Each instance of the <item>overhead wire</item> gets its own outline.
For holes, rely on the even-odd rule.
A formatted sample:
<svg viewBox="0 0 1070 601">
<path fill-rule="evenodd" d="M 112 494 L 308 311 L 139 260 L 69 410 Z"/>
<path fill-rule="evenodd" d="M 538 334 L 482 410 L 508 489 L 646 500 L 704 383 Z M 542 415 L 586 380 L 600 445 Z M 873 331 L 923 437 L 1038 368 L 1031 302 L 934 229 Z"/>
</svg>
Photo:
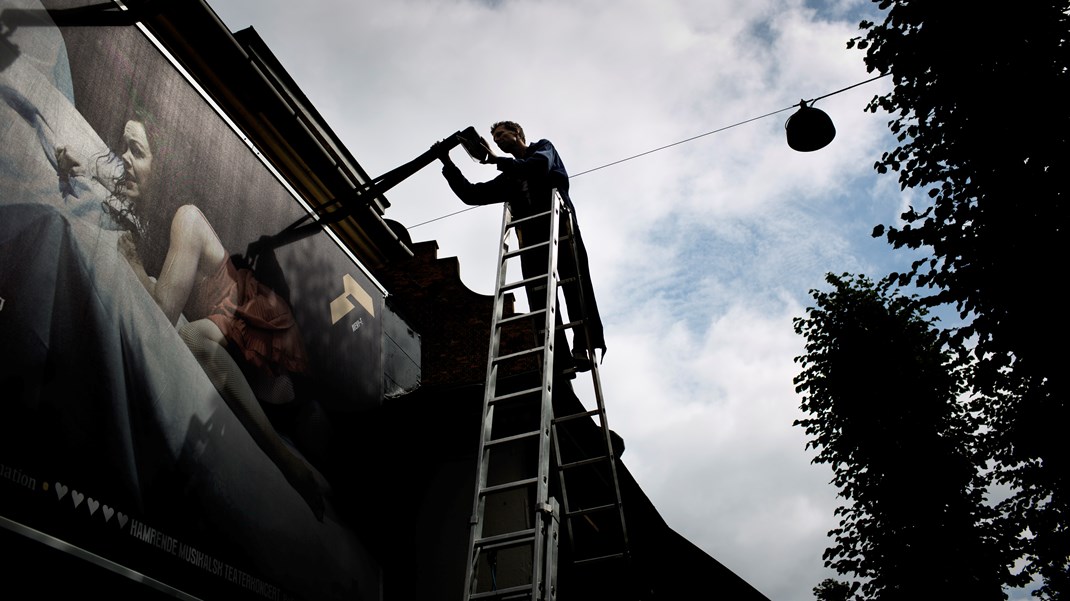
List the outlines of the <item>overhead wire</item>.
<svg viewBox="0 0 1070 601">
<path fill-rule="evenodd" d="M 809 105 L 815 102 L 876 80 L 886 76 L 891 73 L 883 73 L 874 77 L 812 99 L 808 101 L 804 100 L 799 104 L 794 104 L 790 106 L 694 136 L 669 144 L 649 150 L 590 169 L 570 175 L 569 180 L 580 176 L 613 166 L 698 139 L 781 113 L 785 111 L 797 108 L 803 103 Z M 407 227 L 409 230 L 479 208 L 485 205 L 479 205 L 466 208 Z"/>
</svg>

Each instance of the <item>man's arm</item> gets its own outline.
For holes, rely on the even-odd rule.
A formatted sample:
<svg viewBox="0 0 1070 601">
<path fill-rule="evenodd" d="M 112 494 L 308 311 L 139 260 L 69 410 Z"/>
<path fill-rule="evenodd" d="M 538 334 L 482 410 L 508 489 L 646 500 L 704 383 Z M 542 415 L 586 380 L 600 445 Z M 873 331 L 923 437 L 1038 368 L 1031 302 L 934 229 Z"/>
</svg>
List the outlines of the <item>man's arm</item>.
<svg viewBox="0 0 1070 601">
<path fill-rule="evenodd" d="M 444 159 L 442 172 L 450 187 L 453 191 L 466 205 L 485 205 L 503 202 L 507 197 L 502 193 L 501 187 L 497 180 L 481 183 L 470 183 L 456 165 L 451 161 Z"/>
<path fill-rule="evenodd" d="M 530 146 L 531 152 L 524 159 L 517 159 L 509 157 L 494 157 L 493 161 L 499 171 L 523 179 L 542 176 L 547 176 L 554 165 L 558 160 L 556 150 L 548 140 L 542 140 Z"/>
</svg>

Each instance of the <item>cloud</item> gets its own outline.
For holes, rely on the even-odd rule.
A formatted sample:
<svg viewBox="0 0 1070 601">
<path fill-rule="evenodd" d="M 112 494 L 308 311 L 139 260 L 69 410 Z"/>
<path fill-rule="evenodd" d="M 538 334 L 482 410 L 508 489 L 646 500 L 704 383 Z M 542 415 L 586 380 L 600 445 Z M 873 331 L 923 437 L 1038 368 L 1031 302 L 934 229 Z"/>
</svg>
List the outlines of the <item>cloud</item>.
<svg viewBox="0 0 1070 601">
<path fill-rule="evenodd" d="M 801 570 L 813 574 L 821 570 L 820 552 L 826 532 L 835 524 L 829 507 L 835 492 L 826 486 L 832 475 L 827 469 L 809 465 L 804 433 L 790 424 L 801 415 L 791 381 L 798 369 L 790 359 L 802 352 L 801 341 L 790 330 L 791 317 L 802 312 L 799 306 L 785 300 L 774 315 L 736 304 L 722 314 L 711 315 L 701 336 L 694 328 L 673 321 L 677 311 L 660 309 L 654 302 L 626 339 L 615 343 L 642 345 L 643 351 L 606 365 L 602 371 L 612 427 L 626 432 L 627 449 L 623 459 L 670 525 L 770 596 L 781 600 L 799 592 Z"/>
</svg>

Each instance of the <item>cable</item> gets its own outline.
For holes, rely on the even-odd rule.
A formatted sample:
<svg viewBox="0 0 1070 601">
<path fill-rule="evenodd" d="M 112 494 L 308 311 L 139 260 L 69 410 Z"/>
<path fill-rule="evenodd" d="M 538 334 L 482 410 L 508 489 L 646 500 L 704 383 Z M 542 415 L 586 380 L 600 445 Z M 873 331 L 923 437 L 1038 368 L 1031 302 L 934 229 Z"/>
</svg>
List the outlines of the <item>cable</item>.
<svg viewBox="0 0 1070 601">
<path fill-rule="evenodd" d="M 417 227 L 447 218 L 485 206 L 492 206 L 490 205 L 477 205 L 463 209 L 423 222 L 411 226 L 407 226 L 408 231 Z"/>
<path fill-rule="evenodd" d="M 758 117 L 756 117 L 708 132 L 691 137 L 674 143 L 663 146 L 591 169 L 574 174 L 568 178 L 571 179 L 589 173 L 612 166 L 662 150 L 704 137 L 712 134 L 717 133 L 760 119 L 797 107 L 793 105 Z"/>
<path fill-rule="evenodd" d="M 638 154 L 627 158 L 622 159 L 591 169 L 571 175 L 570 179 L 589 173 L 612 166 L 659 151 L 704 137 L 712 134 L 717 133 L 764 118 L 789 110 L 799 107 L 798 103 L 788 107 L 730 125 L 708 132 Z M 809 105 L 817 101 L 831 96 L 875 80 L 888 75 L 886 73 L 870 79 L 804 102 Z"/>
<path fill-rule="evenodd" d="M 811 103 L 854 88 L 887 76 L 891 74 L 891 72 L 886 72 L 866 80 L 827 94 L 823 96 L 817 97 L 808 102 Z"/>
<path fill-rule="evenodd" d="M 570 175 L 569 180 L 574 178 L 663 150 L 736 127 L 786 111 L 799 107 L 799 103 L 766 114 L 748 119 L 704 133 L 697 135 L 625 158 L 574 174 Z M 890 73 L 884 73 L 872 78 L 815 98 L 809 101 L 802 101 L 809 105 L 820 100 L 890 75 Z M 411 229 L 476 209 L 486 205 L 479 205 L 470 207 L 420 223 L 410 226 L 406 229 Z"/>
</svg>

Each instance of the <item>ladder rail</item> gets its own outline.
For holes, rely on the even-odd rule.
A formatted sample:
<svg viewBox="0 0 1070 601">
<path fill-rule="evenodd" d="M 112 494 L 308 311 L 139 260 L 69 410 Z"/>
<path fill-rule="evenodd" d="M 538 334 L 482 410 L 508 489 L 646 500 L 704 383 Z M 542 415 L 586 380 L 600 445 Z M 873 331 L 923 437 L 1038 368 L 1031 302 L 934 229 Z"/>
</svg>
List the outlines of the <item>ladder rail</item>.
<svg viewBox="0 0 1070 601">
<path fill-rule="evenodd" d="M 501 292 L 506 276 L 506 264 L 503 258 L 507 252 L 507 235 L 509 230 L 510 212 L 507 204 L 503 213 L 499 249 L 499 269 L 496 284 L 491 333 L 489 343 L 487 369 L 482 416 L 482 426 L 477 457 L 477 469 L 473 499 L 473 507 L 470 519 L 470 533 L 465 575 L 466 589 L 464 598 L 468 599 L 474 591 L 478 558 L 477 540 L 482 539 L 483 519 L 486 497 L 481 491 L 487 481 L 489 473 L 489 467 L 487 442 L 491 440 L 495 406 L 491 401 L 495 396 L 498 367 L 495 362 L 500 346 L 501 335 L 497 326 L 504 312 L 504 297 Z"/>
<path fill-rule="evenodd" d="M 562 226 L 567 230 L 558 237 L 567 240 L 571 250 L 569 254 L 573 262 L 575 284 L 580 291 L 579 298 L 581 313 L 579 319 L 569 314 L 570 322 L 563 327 L 576 327 L 577 320 L 584 333 L 584 339 L 587 345 L 586 351 L 591 361 L 591 372 L 596 408 L 588 412 L 597 414 L 609 467 L 625 559 L 630 558 L 630 544 L 621 495 L 616 455 L 612 442 L 601 381 L 598 361 L 592 343 L 588 323 L 588 312 L 583 271 L 580 267 L 575 226 L 572 213 L 568 211 L 562 220 Z M 571 518 L 577 514 L 572 511 L 567 499 L 567 495 L 563 495 L 562 515 L 570 542 L 575 541 Z M 565 474 L 559 454 L 557 458 L 559 466 L 558 474 L 561 489 L 566 490 Z"/>
<path fill-rule="evenodd" d="M 546 287 L 544 304 L 543 353 L 541 361 L 542 382 L 540 426 L 543 434 L 539 439 L 538 458 L 538 479 L 536 496 L 537 520 L 541 519 L 547 527 L 538 529 L 539 537 L 551 537 L 555 513 L 554 504 L 550 496 L 550 465 L 552 450 L 553 418 L 553 388 L 555 341 L 555 321 L 557 317 L 557 306 L 558 258 L 560 246 L 557 239 L 552 233 L 559 230 L 562 211 L 562 204 L 555 191 L 552 197 L 553 201 L 550 217 L 550 234 L 547 249 Z M 551 566 L 547 544 L 557 543 L 542 538 L 535 542 L 535 550 L 533 554 L 532 599 L 539 598 L 550 601 L 555 593 L 550 581 L 556 577 L 556 560 Z"/>
</svg>

